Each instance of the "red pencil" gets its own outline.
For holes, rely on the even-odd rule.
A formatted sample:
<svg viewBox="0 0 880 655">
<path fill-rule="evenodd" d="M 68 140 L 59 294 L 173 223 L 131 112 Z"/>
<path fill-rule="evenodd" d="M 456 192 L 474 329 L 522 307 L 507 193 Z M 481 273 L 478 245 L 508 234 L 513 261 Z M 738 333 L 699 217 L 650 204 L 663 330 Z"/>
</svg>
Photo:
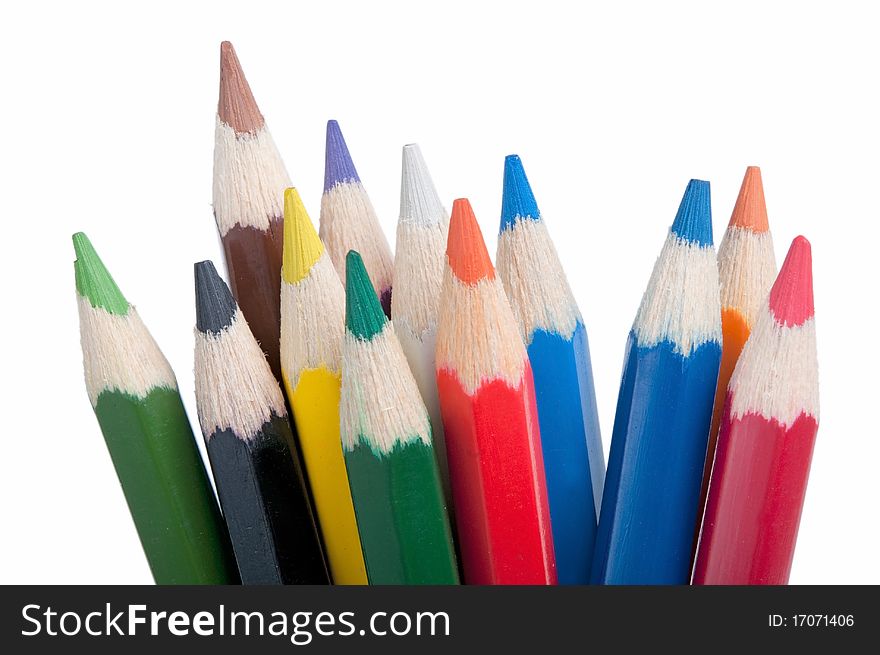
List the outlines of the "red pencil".
<svg viewBox="0 0 880 655">
<path fill-rule="evenodd" d="M 693 584 L 787 584 L 790 571 L 818 425 L 818 373 L 814 316 L 810 244 L 804 237 L 796 237 L 738 361 L 729 385 L 709 488 L 707 504 L 693 579 Z"/>
<path fill-rule="evenodd" d="M 445 430 L 448 461 L 465 582 L 471 584 L 555 584 L 557 580 L 532 372 L 518 328 L 501 283 L 497 278 L 469 201 L 455 200 L 450 221 L 445 272 L 441 296 L 436 355 L 438 391 Z"/>
</svg>

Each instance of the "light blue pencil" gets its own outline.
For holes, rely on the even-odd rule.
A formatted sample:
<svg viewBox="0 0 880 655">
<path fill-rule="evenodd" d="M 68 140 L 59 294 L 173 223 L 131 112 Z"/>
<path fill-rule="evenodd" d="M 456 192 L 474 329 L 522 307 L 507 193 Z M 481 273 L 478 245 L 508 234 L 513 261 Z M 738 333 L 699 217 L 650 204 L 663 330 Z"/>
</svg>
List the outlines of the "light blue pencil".
<svg viewBox="0 0 880 655">
<path fill-rule="evenodd" d="M 533 372 L 559 584 L 587 584 L 589 578 L 604 476 L 604 464 L 587 333 L 579 310 L 535 199 L 519 157 L 512 154 L 505 159 L 502 211 L 497 256 L 497 269 L 520 327 Z"/>
</svg>

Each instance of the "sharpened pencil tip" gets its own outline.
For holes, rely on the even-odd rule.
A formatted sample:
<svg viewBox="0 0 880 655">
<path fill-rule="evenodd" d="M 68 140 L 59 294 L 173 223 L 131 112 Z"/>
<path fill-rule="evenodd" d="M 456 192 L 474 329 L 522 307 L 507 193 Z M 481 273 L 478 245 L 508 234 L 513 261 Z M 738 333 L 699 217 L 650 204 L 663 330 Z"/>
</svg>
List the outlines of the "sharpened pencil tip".
<svg viewBox="0 0 880 655">
<path fill-rule="evenodd" d="M 329 120 L 327 124 L 326 138 L 324 192 L 328 191 L 338 184 L 348 182 L 361 182 L 341 130 L 336 120 Z"/>
<path fill-rule="evenodd" d="M 387 319 L 365 267 L 362 257 L 358 252 L 351 250 L 346 257 L 346 327 L 349 332 L 361 340 L 370 340 L 383 329 Z"/>
<path fill-rule="evenodd" d="M 536 221 L 541 220 L 540 212 L 519 155 L 512 154 L 505 158 L 500 232 L 511 228 L 518 218 L 522 220 L 530 219 Z"/>
<path fill-rule="evenodd" d="M 400 222 L 425 227 L 434 226 L 445 222 L 448 216 L 436 189 L 418 145 L 414 144 L 408 144 L 403 147 L 402 156 L 400 211 L 399 218 Z"/>
<path fill-rule="evenodd" d="M 222 41 L 221 46 L 220 79 L 220 88 L 218 106 L 218 115 L 221 121 L 229 125 L 237 134 L 254 133 L 264 125 L 264 119 L 257 105 L 232 44 L 228 41 Z"/>
<path fill-rule="evenodd" d="M 472 285 L 483 279 L 493 279 L 495 275 L 494 267 L 490 258 L 480 229 L 469 200 L 465 198 L 461 198 L 454 201 L 450 222 L 447 246 L 447 260 L 454 275 L 462 282 Z"/>
<path fill-rule="evenodd" d="M 706 181 L 692 179 L 688 184 L 682 199 L 676 216 L 671 228 L 672 233 L 684 240 L 700 246 L 713 246 L 710 191 L 710 184 Z"/>
<path fill-rule="evenodd" d="M 196 327 L 200 332 L 217 334 L 232 324 L 237 310 L 237 306 L 228 287 L 219 275 L 212 261 L 207 260 L 194 264 L 196 304 Z"/>
<path fill-rule="evenodd" d="M 767 232 L 769 227 L 760 167 L 750 165 L 746 170 L 741 186 L 730 220 L 728 225 L 748 229 L 757 233 Z"/>
<path fill-rule="evenodd" d="M 284 281 L 290 284 L 296 284 L 308 275 L 315 264 L 324 252 L 324 247 L 305 208 L 300 196 L 296 188 L 287 188 L 284 193 L 284 227 L 282 274 Z"/>
<path fill-rule="evenodd" d="M 126 315 L 129 310 L 129 304 L 95 250 L 85 233 L 79 232 L 72 235 L 72 239 L 76 257 L 74 264 L 76 286 L 78 294 L 87 299 L 93 307 L 105 309 L 108 313 L 116 315 Z"/>
<path fill-rule="evenodd" d="M 798 326 L 814 316 L 814 308 L 811 247 L 810 243 L 804 236 L 799 236 L 794 239 L 770 293 L 769 306 L 777 322 L 784 326 Z"/>
</svg>

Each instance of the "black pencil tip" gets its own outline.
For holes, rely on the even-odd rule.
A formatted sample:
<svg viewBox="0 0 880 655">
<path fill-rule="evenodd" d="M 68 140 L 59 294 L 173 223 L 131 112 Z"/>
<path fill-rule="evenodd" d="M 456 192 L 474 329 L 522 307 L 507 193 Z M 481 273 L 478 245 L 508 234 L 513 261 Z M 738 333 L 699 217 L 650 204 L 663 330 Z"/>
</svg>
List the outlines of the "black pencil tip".
<svg viewBox="0 0 880 655">
<path fill-rule="evenodd" d="M 237 309 L 237 305 L 229 289 L 216 270 L 214 265 L 211 261 L 207 260 L 194 264 L 196 304 L 196 326 L 199 331 L 205 333 L 219 333 L 232 324 Z"/>
</svg>

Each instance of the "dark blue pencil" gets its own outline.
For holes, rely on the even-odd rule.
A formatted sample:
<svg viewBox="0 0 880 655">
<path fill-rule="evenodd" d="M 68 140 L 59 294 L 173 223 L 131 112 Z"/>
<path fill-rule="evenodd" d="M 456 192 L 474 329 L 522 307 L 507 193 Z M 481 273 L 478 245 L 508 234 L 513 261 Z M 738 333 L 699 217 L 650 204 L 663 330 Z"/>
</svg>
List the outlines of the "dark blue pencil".
<svg viewBox="0 0 880 655">
<path fill-rule="evenodd" d="M 691 548 L 721 352 L 721 332 L 718 275 L 712 237 L 709 182 L 691 179 L 652 275 L 629 337 L 615 419 L 593 563 L 592 582 L 607 584 L 684 584 L 689 581 Z"/>
</svg>

